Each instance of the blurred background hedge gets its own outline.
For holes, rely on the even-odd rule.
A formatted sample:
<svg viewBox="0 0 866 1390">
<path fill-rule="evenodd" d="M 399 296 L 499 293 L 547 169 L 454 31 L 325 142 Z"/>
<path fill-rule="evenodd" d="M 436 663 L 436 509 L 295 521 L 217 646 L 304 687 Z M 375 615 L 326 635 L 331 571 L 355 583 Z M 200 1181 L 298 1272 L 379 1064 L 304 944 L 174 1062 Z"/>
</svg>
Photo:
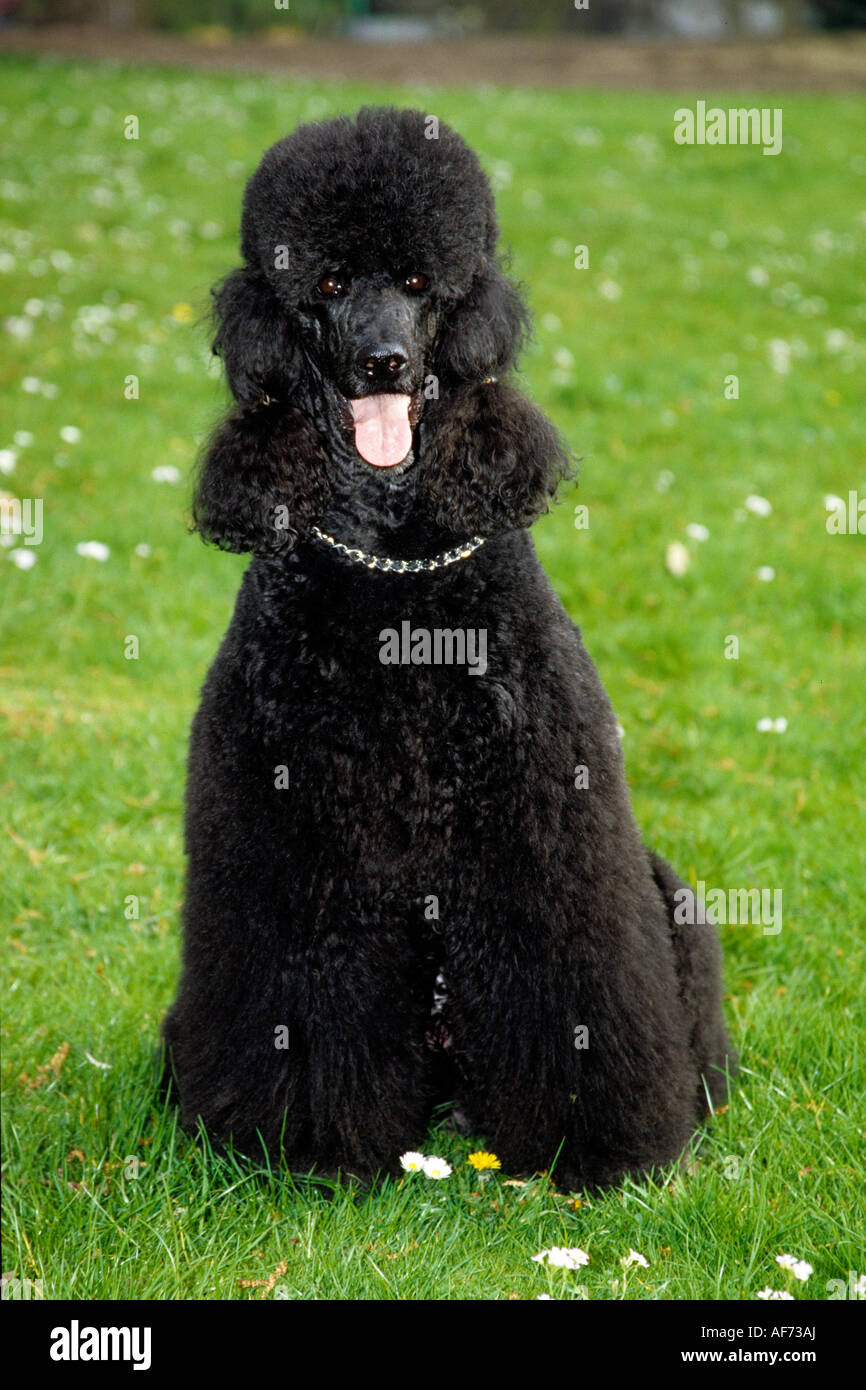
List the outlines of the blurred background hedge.
<svg viewBox="0 0 866 1390">
<path fill-rule="evenodd" d="M 253 33 L 281 26 L 324 35 L 349 31 L 362 37 L 366 29 L 380 37 L 390 31 L 400 37 L 487 31 L 539 33 L 574 32 L 577 6 L 564 0 L 475 0 L 468 4 L 443 4 L 441 0 L 253 0 L 103 0 L 0 0 L 0 17 L 27 24 L 83 23 L 125 28 L 153 28 L 178 31 L 217 29 Z M 766 36 L 818 28 L 866 27 L 866 0 L 687 0 L 606 0 L 578 11 L 579 32 L 719 38 L 753 34 Z"/>
</svg>

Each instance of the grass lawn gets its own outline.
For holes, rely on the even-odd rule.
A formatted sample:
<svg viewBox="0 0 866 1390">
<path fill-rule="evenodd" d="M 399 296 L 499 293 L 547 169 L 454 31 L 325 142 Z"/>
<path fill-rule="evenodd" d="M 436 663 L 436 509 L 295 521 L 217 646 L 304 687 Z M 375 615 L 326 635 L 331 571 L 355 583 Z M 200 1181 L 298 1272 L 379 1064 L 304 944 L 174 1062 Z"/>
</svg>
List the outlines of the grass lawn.
<svg viewBox="0 0 866 1390">
<path fill-rule="evenodd" d="M 1 489 L 16 498 L 44 499 L 42 544 L 0 549 L 3 747 L 2 820 L 5 951 L 3 1269 L 42 1283 L 46 1299 L 535 1299 L 754 1299 L 767 1286 L 823 1300 L 829 1281 L 866 1271 L 863 1208 L 864 647 L 865 535 L 828 533 L 825 496 L 865 498 L 866 164 L 862 100 L 762 97 L 784 111 L 784 152 L 674 145 L 672 112 L 695 95 L 332 87 L 285 80 L 19 60 L 3 62 L 0 204 Z M 696 1140 L 689 1168 L 581 1201 L 542 1178 L 521 1186 L 466 1165 L 474 1144 L 437 1131 L 424 1146 L 455 1166 L 443 1182 L 415 1174 L 366 1196 L 235 1165 L 186 1138 L 156 1101 L 153 1050 L 178 971 L 185 739 L 201 682 L 226 626 L 245 560 L 208 550 L 187 534 L 189 466 L 226 399 L 202 325 L 210 284 L 235 263 L 242 184 L 266 146 L 295 124 L 372 100 L 416 104 L 455 125 L 479 151 L 495 181 L 514 274 L 528 286 L 538 331 L 524 364 L 525 383 L 582 457 L 580 485 L 535 530 L 542 561 L 596 660 L 621 722 L 636 813 L 646 836 L 693 884 L 783 891 L 783 927 L 724 926 L 728 1020 L 743 1063 L 727 1108 Z M 579 1271 L 544 1267 L 530 1257 L 552 1246 L 580 1246 L 591 1258 Z M 775 1263 L 786 1251 L 815 1267 L 802 1284 Z M 664 563 L 671 543 L 685 545 L 690 566 L 677 578 Z M 107 559 L 76 552 L 81 541 L 108 547 Z M 575 245 L 589 247 L 589 268 L 574 268 Z M 758 730 L 761 719 L 787 720 L 784 732 Z M 128 116 L 139 117 L 139 139 L 123 138 Z M 698 92 L 725 107 L 748 101 Z M 622 1267 L 631 1248 L 649 1263 Z"/>
</svg>

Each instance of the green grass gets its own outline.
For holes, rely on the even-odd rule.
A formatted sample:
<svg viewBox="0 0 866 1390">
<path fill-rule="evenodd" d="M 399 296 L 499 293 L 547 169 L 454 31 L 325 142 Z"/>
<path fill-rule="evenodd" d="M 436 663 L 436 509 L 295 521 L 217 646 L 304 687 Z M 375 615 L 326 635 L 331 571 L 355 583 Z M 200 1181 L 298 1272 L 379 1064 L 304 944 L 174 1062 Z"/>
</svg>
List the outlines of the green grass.
<svg viewBox="0 0 866 1390">
<path fill-rule="evenodd" d="M 44 502 L 44 539 L 26 572 L 0 551 L 3 740 L 2 823 L 6 928 L 4 1270 L 43 1280 L 46 1298 L 532 1298 L 540 1293 L 607 1299 L 753 1298 L 765 1285 L 823 1299 L 827 1281 L 866 1269 L 863 1241 L 863 738 L 865 537 L 827 534 L 824 494 L 866 493 L 863 451 L 866 199 L 862 101 L 762 97 L 784 109 L 784 153 L 772 159 L 753 148 L 680 148 L 671 140 L 678 95 L 367 89 L 266 79 L 20 61 L 4 63 L 4 180 L 0 185 L 0 297 L 14 332 L 2 334 L 3 449 L 19 430 L 33 433 L 0 487 Z M 783 888 L 784 928 L 725 927 L 727 1011 L 743 1066 L 726 1112 L 696 1138 L 693 1167 L 575 1204 L 543 1179 L 522 1188 L 471 1173 L 468 1142 L 434 1133 L 425 1147 L 451 1159 L 456 1175 L 438 1184 L 418 1174 L 367 1195 L 241 1168 L 186 1139 L 155 1100 L 153 1045 L 177 976 L 184 745 L 199 686 L 224 630 L 245 561 L 206 550 L 185 532 L 188 474 L 198 441 L 224 407 L 201 322 L 210 284 L 234 264 L 242 182 L 265 146 L 296 123 L 373 99 L 416 103 L 460 128 L 496 178 L 503 231 L 538 320 L 525 383 L 582 457 L 580 488 L 535 529 L 539 552 L 598 665 L 621 721 L 636 812 L 649 842 L 709 886 Z M 544 1270 L 530 1256 L 552 1245 L 582 1246 L 591 1261 L 582 1271 Z M 774 1261 L 787 1250 L 815 1265 L 809 1284 L 795 1284 Z M 669 542 L 686 542 L 693 563 L 679 580 L 663 564 Z M 85 539 L 111 547 L 105 564 L 75 553 Z M 766 518 L 742 509 L 751 492 L 773 502 Z M 620 1259 L 633 1247 L 650 1262 L 623 1275 Z M 757 732 L 762 716 L 787 718 L 785 734 Z M 154 482 L 154 466 L 178 467 L 179 484 Z M 573 269 L 573 246 L 590 246 L 590 269 Z M 140 117 L 140 140 L 121 138 L 128 114 Z M 574 528 L 577 500 L 589 507 L 589 530 Z M 710 528 L 705 543 L 686 538 L 690 521 Z M 724 378 L 739 376 L 739 400 L 725 399 Z M 139 376 L 140 399 L 123 398 L 128 375 Z M 124 659 L 127 635 L 139 638 L 139 660 Z M 724 659 L 727 636 L 739 637 L 739 660 Z M 57 394 L 21 389 L 31 376 Z"/>
</svg>

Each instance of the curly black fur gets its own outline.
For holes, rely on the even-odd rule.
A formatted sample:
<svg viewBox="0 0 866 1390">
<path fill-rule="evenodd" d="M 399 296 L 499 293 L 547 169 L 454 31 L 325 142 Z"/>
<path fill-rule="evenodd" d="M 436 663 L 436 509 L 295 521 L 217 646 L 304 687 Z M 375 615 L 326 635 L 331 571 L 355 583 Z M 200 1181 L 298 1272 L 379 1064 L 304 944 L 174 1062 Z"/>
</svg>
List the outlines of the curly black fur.
<svg viewBox="0 0 866 1390">
<path fill-rule="evenodd" d="M 193 515 L 196 528 L 206 540 L 230 551 L 271 553 L 293 543 L 321 514 L 330 498 L 326 454 L 320 437 L 308 415 L 296 406 L 275 406 L 268 410 L 240 407 L 218 426 L 210 441 L 194 494 Z"/>
<path fill-rule="evenodd" d="M 432 140 L 422 113 L 370 110 L 300 130 L 271 148 L 245 191 L 241 266 L 215 291 L 216 342 L 237 407 L 209 442 L 193 507 L 201 535 L 224 548 L 255 552 L 192 728 L 185 826 L 188 857 L 183 976 L 164 1029 L 184 1122 L 253 1152 L 263 1144 L 300 1171 L 315 1165 L 368 1175 L 396 1169 L 401 1152 L 421 1145 L 434 1105 L 447 1099 L 513 1172 L 550 1167 L 565 1186 L 604 1186 L 676 1159 L 733 1067 L 721 1011 L 720 951 L 713 928 L 677 926 L 672 907 L 681 881 L 642 843 L 631 813 L 613 712 L 590 659 L 538 563 L 527 529 L 549 504 L 569 457 L 551 424 L 512 386 L 496 380 L 515 364 L 528 319 L 519 293 L 497 261 L 494 200 L 475 155 L 444 125 Z M 399 374 L 383 391 L 412 397 L 412 450 L 397 466 L 373 466 L 358 454 L 345 413 L 373 371 Z M 412 629 L 485 631 L 488 667 L 473 677 L 465 665 L 382 664 L 382 633 L 408 622 Z M 487 544 L 453 566 L 403 575 L 363 569 L 310 534 L 314 524 L 350 546 L 395 558 L 431 557 L 479 532 Z M 588 787 L 575 788 L 575 766 L 588 768 Z M 446 1002 L 430 1016 L 440 974 Z"/>
</svg>

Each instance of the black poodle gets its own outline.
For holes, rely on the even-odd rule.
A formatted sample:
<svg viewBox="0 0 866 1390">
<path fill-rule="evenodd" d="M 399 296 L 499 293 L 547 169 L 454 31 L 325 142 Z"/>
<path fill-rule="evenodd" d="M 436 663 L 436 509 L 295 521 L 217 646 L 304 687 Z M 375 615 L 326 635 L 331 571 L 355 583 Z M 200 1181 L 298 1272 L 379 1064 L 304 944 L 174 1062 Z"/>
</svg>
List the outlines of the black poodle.
<svg viewBox="0 0 866 1390">
<path fill-rule="evenodd" d="M 497 261 L 497 225 L 491 191 L 475 155 L 451 129 L 416 111 L 364 109 L 355 117 L 304 126 L 269 150 L 245 190 L 241 266 L 215 290 L 216 342 L 237 406 L 211 438 L 198 481 L 193 514 L 200 534 L 225 549 L 254 552 L 225 641 L 209 674 L 191 734 L 186 824 L 188 867 L 182 983 L 164 1027 L 184 1122 L 250 1153 L 282 1154 L 294 1171 L 337 1170 L 366 1177 L 399 1169 L 400 1154 L 421 1144 L 436 1105 L 451 1101 L 458 1126 L 485 1139 L 510 1172 L 550 1169 L 563 1187 L 601 1187 L 676 1159 L 706 1110 L 724 1094 L 732 1062 L 721 1011 L 720 952 L 713 926 L 679 925 L 674 912 L 681 881 L 643 845 L 631 813 L 614 713 L 590 659 L 538 562 L 527 527 L 547 508 L 569 459 L 551 423 L 502 377 L 516 364 L 528 312 Z"/>
</svg>

